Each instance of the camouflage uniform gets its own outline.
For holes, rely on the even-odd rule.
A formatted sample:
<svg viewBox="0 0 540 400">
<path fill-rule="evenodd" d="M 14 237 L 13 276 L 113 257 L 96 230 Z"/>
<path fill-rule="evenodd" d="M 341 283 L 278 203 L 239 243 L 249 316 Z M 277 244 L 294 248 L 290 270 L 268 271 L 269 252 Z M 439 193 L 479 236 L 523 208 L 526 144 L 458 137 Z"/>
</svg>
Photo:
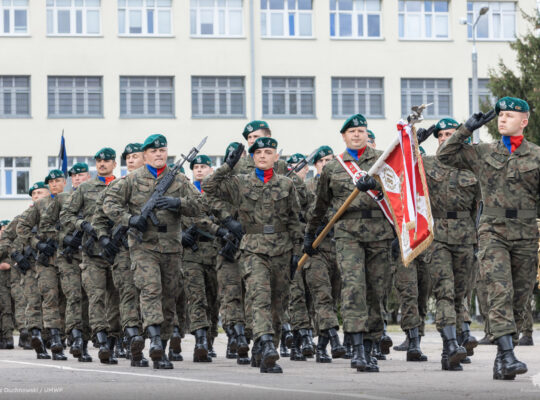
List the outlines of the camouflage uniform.
<svg viewBox="0 0 540 400">
<path fill-rule="evenodd" d="M 6 270 L 4 271 L 0 271 L 0 335 L 0 341 L 4 341 L 2 340 L 13 337 L 13 328 L 14 330 L 13 320 L 11 296 L 11 291 L 10 287 L 11 281 L 10 270 Z M 6 263 L 6 260 L 1 261 Z"/>
<path fill-rule="evenodd" d="M 486 283 L 488 294 L 490 335 L 493 340 L 511 333 L 516 341 L 523 324 L 523 312 L 533 288 L 537 266 L 538 232 L 536 221 L 536 205 L 538 200 L 540 177 L 540 148 L 524 139 L 520 146 L 510 155 L 503 142 L 491 143 L 484 143 L 472 146 L 464 144 L 464 140 L 471 134 L 463 124 L 445 143 L 438 151 L 438 157 L 442 162 L 457 168 L 469 169 L 475 173 L 480 185 L 484 207 L 478 230 L 478 258 L 480 262 L 480 276 Z"/>
</svg>

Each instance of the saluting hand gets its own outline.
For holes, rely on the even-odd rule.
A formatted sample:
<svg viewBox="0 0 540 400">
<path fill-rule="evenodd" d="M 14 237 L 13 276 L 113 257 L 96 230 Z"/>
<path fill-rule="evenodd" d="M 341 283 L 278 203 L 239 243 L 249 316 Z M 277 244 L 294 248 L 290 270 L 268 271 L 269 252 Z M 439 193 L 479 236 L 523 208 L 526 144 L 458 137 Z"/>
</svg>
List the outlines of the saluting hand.
<svg viewBox="0 0 540 400">
<path fill-rule="evenodd" d="M 490 111 L 485 114 L 481 112 L 473 114 L 465 123 L 465 127 L 471 132 L 481 127 L 496 117 L 495 109 L 491 109 Z"/>
</svg>

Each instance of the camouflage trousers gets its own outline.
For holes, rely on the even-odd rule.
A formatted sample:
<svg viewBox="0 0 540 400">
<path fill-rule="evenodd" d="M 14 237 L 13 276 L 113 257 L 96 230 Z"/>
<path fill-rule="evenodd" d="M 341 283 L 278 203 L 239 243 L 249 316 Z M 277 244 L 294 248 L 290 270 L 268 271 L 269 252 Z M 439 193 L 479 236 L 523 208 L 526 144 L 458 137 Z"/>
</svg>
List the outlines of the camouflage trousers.
<svg viewBox="0 0 540 400">
<path fill-rule="evenodd" d="M 307 329 L 312 329 L 311 316 L 309 311 L 309 307 L 312 303 L 310 294 L 306 284 L 304 270 L 296 273 L 290 284 L 289 295 L 289 305 L 288 309 L 289 313 L 289 322 L 291 325 L 292 330 Z"/>
<path fill-rule="evenodd" d="M 10 273 L 11 285 L 11 296 L 13 301 L 14 313 L 15 326 L 19 331 L 24 328 L 26 328 L 26 318 L 25 314 L 26 304 L 26 300 L 24 296 L 24 275 L 20 274 L 21 273 L 14 268 L 11 268 Z"/>
<path fill-rule="evenodd" d="M 26 272 L 24 279 L 24 295 L 27 301 L 26 313 L 27 325 L 27 329 L 37 328 L 42 329 L 53 328 L 63 330 L 63 323 L 60 313 L 60 284 L 58 274 L 58 269 L 53 265 L 46 267 L 36 263 L 31 269 Z"/>
<path fill-rule="evenodd" d="M 479 249 L 478 256 L 480 263 L 480 275 L 486 284 L 488 295 L 488 306 L 489 332 L 491 341 L 508 334 L 513 334 L 516 341 L 524 323 L 524 307 L 530 307 L 529 299 L 533 290 L 538 262 L 538 243 L 537 239 L 515 240 L 507 240 L 494 233 L 487 232 L 479 235 L 478 245 Z"/>
<path fill-rule="evenodd" d="M 181 333 L 182 337 L 184 337 L 185 333 L 189 330 L 187 316 L 186 295 L 184 285 L 184 278 L 182 269 L 179 269 L 177 280 L 176 310 L 176 314 L 178 323 L 178 327 Z"/>
<path fill-rule="evenodd" d="M 399 261 L 400 260 L 391 262 L 390 267 L 389 279 L 386 281 L 384 291 L 383 299 L 382 304 L 384 321 L 387 322 L 392 319 L 391 313 L 395 310 L 399 309 L 399 301 L 392 301 L 399 296 L 395 296 L 396 292 L 395 285 L 396 266 Z"/>
<path fill-rule="evenodd" d="M 467 323 L 472 323 L 472 318 L 470 314 L 470 309 L 472 304 L 473 292 L 479 273 L 479 264 L 477 260 L 476 255 L 472 267 L 470 270 L 470 274 L 467 280 L 467 284 L 466 295 L 464 301 L 464 315 L 463 320 Z"/>
<path fill-rule="evenodd" d="M 341 311 L 343 319 L 344 331 L 348 333 L 363 332 L 366 339 L 379 340 L 384 328 L 383 301 L 386 283 L 390 276 L 391 264 L 390 248 L 391 244 L 390 240 L 367 242 L 361 242 L 352 238 L 336 238 L 336 255 L 342 278 L 342 287 L 341 296 L 342 302 Z"/>
<path fill-rule="evenodd" d="M 241 271 L 240 273 L 238 262 L 231 262 L 218 255 L 217 258 L 217 274 L 218 290 L 220 305 L 220 313 L 223 326 L 229 326 L 239 323 L 245 325 L 247 317 L 249 316 L 248 311 L 244 312 L 244 292 Z"/>
<path fill-rule="evenodd" d="M 289 268 L 291 253 L 289 252 L 276 256 L 271 256 L 243 251 L 241 254 L 239 262 L 242 268 L 244 278 L 247 292 L 246 297 L 251 304 L 253 321 L 252 328 L 252 333 L 254 341 L 264 334 L 273 334 L 276 347 L 279 342 L 281 330 L 282 318 L 286 305 L 284 302 L 285 295 L 289 292 Z"/>
<path fill-rule="evenodd" d="M 532 337 L 533 329 L 533 323 L 534 325 L 533 317 L 532 312 L 533 314 L 532 301 L 532 293 L 531 291 L 531 295 L 526 304 L 523 310 L 523 317 L 522 315 L 523 322 L 522 327 L 520 331 L 524 336 L 527 336 Z"/>
<path fill-rule="evenodd" d="M 126 327 L 137 327 L 142 330 L 139 312 L 139 292 L 134 282 L 133 273 L 131 269 L 131 261 L 128 249 L 122 248 L 115 258 L 115 262 L 112 268 L 112 275 L 114 286 L 117 288 L 119 297 L 119 310 L 121 326 L 124 331 Z"/>
<path fill-rule="evenodd" d="M 464 319 L 464 304 L 467 291 L 468 281 L 475 262 L 473 245 L 451 245 L 435 240 L 427 251 L 431 257 L 431 261 L 429 266 L 433 293 L 436 300 L 436 316 L 435 320 L 437 329 L 441 330 L 444 326 L 455 325 L 459 334 Z"/>
<path fill-rule="evenodd" d="M 98 257 L 91 257 L 83 253 L 82 262 L 80 265 L 82 282 L 83 287 L 88 296 L 88 303 L 89 323 L 93 334 L 102 331 L 107 331 L 109 335 L 118 336 L 121 332 L 118 307 L 118 295 L 113 283 L 110 265 L 104 260 Z"/>
<path fill-rule="evenodd" d="M 484 332 L 487 337 L 489 330 L 489 326 L 488 315 L 489 309 L 487 299 L 488 294 L 487 293 L 487 288 L 485 282 L 481 278 L 480 273 L 478 272 L 476 280 L 476 295 L 478 299 L 479 306 L 479 310 L 484 322 Z M 478 265 L 478 259 L 477 262 Z"/>
<path fill-rule="evenodd" d="M 193 332 L 198 329 L 207 328 L 210 337 L 217 337 L 217 327 L 219 315 L 218 287 L 216 270 L 215 265 L 207 265 L 184 260 L 182 263 L 182 267 L 184 275 L 184 281 L 188 312 L 190 324 L 190 331 Z"/>
<path fill-rule="evenodd" d="M 410 263 L 406 268 L 401 259 L 396 262 L 395 284 L 399 295 L 401 312 L 401 329 L 405 332 L 414 328 L 418 328 L 420 335 L 424 336 L 425 320 L 427 313 L 427 305 L 431 287 L 429 268 L 421 259 L 417 258 Z"/>
<path fill-rule="evenodd" d="M 339 328 L 339 324 L 337 316 L 338 305 L 340 300 L 342 282 L 341 277 L 336 261 L 335 247 L 332 252 L 321 248 L 318 253 L 309 259 L 304 266 L 305 279 L 313 301 L 314 317 L 314 321 L 318 332 L 332 328 Z"/>
<path fill-rule="evenodd" d="M 140 292 L 140 304 L 143 326 L 144 331 L 149 325 L 161 325 L 161 338 L 168 341 L 172 335 L 173 327 L 179 323 L 176 314 L 176 305 L 175 301 L 178 290 L 178 278 L 181 261 L 181 253 L 161 253 L 137 246 L 130 248 L 130 256 L 134 270 L 134 281 L 136 286 Z"/>
<path fill-rule="evenodd" d="M 4 337 L 8 337 L 12 336 L 14 328 L 13 319 L 12 307 L 11 294 L 11 277 L 10 270 L 6 270 L 4 271 L 0 271 L 0 334 Z"/>
</svg>

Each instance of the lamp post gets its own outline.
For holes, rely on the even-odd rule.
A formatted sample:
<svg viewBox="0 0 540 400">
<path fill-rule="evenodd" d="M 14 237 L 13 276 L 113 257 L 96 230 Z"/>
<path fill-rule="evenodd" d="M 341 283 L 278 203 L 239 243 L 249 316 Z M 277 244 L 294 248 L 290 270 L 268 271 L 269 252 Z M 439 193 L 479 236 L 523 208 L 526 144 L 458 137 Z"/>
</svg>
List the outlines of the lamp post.
<svg viewBox="0 0 540 400">
<path fill-rule="evenodd" d="M 473 44 L 472 53 L 472 112 L 475 113 L 479 112 L 478 84 L 478 55 L 476 47 L 476 27 L 481 17 L 489 11 L 489 7 L 485 6 L 480 9 L 479 14 L 473 24 L 469 23 L 466 19 L 462 19 L 462 23 L 466 24 L 472 27 L 472 40 Z M 477 129 L 473 134 L 473 143 L 479 143 L 480 139 L 479 132 Z"/>
</svg>

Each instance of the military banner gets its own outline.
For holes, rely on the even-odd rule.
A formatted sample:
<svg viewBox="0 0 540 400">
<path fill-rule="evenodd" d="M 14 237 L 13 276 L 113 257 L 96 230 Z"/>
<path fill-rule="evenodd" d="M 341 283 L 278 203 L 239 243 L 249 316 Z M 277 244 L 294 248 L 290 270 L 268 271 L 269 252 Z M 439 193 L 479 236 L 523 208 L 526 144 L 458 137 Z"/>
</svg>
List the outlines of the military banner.
<svg viewBox="0 0 540 400">
<path fill-rule="evenodd" d="M 386 215 L 391 214 L 391 222 L 396 230 L 398 236 L 403 262 L 406 266 L 432 243 L 433 239 L 433 223 L 428 190 L 423 163 L 421 158 L 414 128 L 403 120 L 398 123 L 398 137 L 394 142 L 381 156 L 369 171 L 369 175 L 374 176 L 381 184 L 384 194 L 384 201 L 377 201 Z"/>
</svg>

